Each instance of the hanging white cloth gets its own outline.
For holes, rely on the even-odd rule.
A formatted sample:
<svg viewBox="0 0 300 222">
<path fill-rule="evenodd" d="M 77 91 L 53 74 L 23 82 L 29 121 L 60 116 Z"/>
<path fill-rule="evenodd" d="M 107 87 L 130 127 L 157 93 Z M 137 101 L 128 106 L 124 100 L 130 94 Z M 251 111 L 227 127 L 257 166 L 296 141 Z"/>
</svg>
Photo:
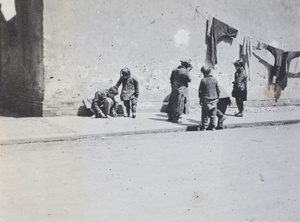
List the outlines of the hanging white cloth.
<svg viewBox="0 0 300 222">
<path fill-rule="evenodd" d="M 16 15 L 15 0 L 0 0 L 1 8 L 2 13 L 6 21 L 9 21 L 11 19 Z"/>
<path fill-rule="evenodd" d="M 211 35 L 211 31 L 212 21 L 213 17 L 210 15 L 208 15 L 207 24 L 206 33 L 207 37 L 209 37 L 210 39 Z"/>
<path fill-rule="evenodd" d="M 240 58 L 242 58 L 244 62 L 244 67 L 248 77 L 248 78 L 250 82 L 251 66 L 251 58 L 253 50 L 253 46 L 252 39 L 250 36 L 246 36 L 245 38 L 244 36 L 243 44 L 240 53 Z"/>
</svg>

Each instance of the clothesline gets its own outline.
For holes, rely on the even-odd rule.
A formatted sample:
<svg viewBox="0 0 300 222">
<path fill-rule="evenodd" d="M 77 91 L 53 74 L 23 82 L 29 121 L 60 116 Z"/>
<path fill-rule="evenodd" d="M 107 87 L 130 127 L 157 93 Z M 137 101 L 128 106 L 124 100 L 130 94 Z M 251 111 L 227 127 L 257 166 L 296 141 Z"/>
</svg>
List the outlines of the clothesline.
<svg viewBox="0 0 300 222">
<path fill-rule="evenodd" d="M 205 10 L 201 9 L 198 5 L 195 9 L 195 13 L 194 18 L 195 20 L 196 13 L 199 17 L 199 13 L 204 19 L 209 20 L 205 15 L 198 10 L 199 9 L 204 12 L 204 11 Z M 267 45 L 271 45 L 270 44 L 265 42 L 266 41 L 263 41 L 260 39 L 253 37 L 252 36 L 247 34 L 240 30 L 239 29 L 239 33 L 243 34 L 245 36 L 249 36 L 251 38 L 261 42 Z M 237 42 L 238 44 L 243 45 L 240 42 L 233 38 L 233 41 Z M 206 13 L 210 15 L 208 16 L 215 17 L 215 18 L 217 17 L 212 15 L 206 11 L 205 12 Z"/>
<path fill-rule="evenodd" d="M 278 67 L 272 71 L 268 77 L 268 86 L 275 84 L 274 91 L 274 97 L 276 100 L 280 97 L 281 91 L 287 87 L 287 81 L 289 70 L 289 64 L 292 59 L 300 57 L 300 51 L 296 52 L 292 51 L 285 51 L 274 47 L 267 43 L 263 41 L 246 34 L 230 26 L 212 16 L 206 11 L 205 13 L 208 14 L 208 18 L 200 11 L 204 11 L 198 5 L 195 10 L 195 14 L 200 15 L 205 18 L 207 23 L 206 32 L 206 36 L 211 38 L 209 43 L 212 47 L 210 52 L 212 56 L 210 61 L 213 66 L 217 63 L 217 47 L 218 41 L 222 36 L 230 37 L 233 41 L 238 43 L 240 47 L 240 58 L 243 59 L 244 65 L 245 70 L 250 82 L 251 64 L 251 60 L 252 50 L 257 49 L 267 49 L 275 58 L 275 62 L 273 67 Z M 237 35 L 244 34 L 243 44 L 236 40 Z M 253 40 L 256 40 L 254 48 L 253 46 Z M 276 76 L 274 84 L 273 80 Z"/>
<path fill-rule="evenodd" d="M 203 9 L 200 8 L 200 6 L 197 6 L 195 10 L 196 11 L 194 12 L 199 14 L 207 20 L 209 19 L 199 11 L 197 10 L 199 9 L 207 14 L 208 14 L 213 17 L 217 17 L 210 14 L 212 13 L 208 13 L 208 12 L 203 10 Z"/>
<path fill-rule="evenodd" d="M 198 10 L 198 9 L 202 10 L 198 5 L 195 10 L 194 21 L 195 19 L 196 14 L 197 14 L 199 18 L 199 14 L 206 20 L 208 20 L 208 18 L 199 11 Z M 237 40 L 233 38 L 233 41 L 238 42 L 236 43 L 240 44 Z"/>
<path fill-rule="evenodd" d="M 199 9 L 203 11 L 198 5 L 195 10 L 194 19 L 194 21 L 197 14 L 198 18 L 200 14 L 205 20 L 208 20 L 208 18 L 199 11 L 197 10 Z M 234 41 L 240 45 L 242 44 L 235 39 L 233 38 L 232 37 L 233 41 Z M 206 13 L 208 13 L 207 11 Z M 205 51 L 204 49 L 203 51 Z"/>
<path fill-rule="evenodd" d="M 196 14 L 199 18 L 199 13 L 204 19 L 208 20 L 207 19 L 203 14 L 198 11 L 199 6 L 197 6 L 195 10 L 194 19 L 195 21 Z"/>
</svg>

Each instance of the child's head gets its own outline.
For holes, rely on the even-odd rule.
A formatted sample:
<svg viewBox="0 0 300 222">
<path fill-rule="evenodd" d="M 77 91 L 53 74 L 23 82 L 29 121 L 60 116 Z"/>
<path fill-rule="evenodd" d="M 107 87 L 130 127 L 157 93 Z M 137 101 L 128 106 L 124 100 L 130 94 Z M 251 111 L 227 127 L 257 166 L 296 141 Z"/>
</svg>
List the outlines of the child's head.
<svg viewBox="0 0 300 222">
<path fill-rule="evenodd" d="M 208 66 L 204 66 L 201 68 L 201 72 L 202 72 L 204 76 L 209 76 L 207 75 L 211 74 L 211 68 Z"/>
<path fill-rule="evenodd" d="M 180 60 L 182 66 L 186 67 L 187 68 L 191 66 L 190 62 L 191 64 L 191 59 L 184 59 Z"/>
<path fill-rule="evenodd" d="M 234 62 L 234 64 L 235 68 L 238 69 L 242 67 L 244 67 L 244 63 L 243 63 L 242 59 L 240 59 Z"/>
<path fill-rule="evenodd" d="M 126 68 L 121 69 L 120 73 L 123 77 L 127 79 L 128 78 L 131 76 L 131 72 L 129 68 L 126 67 Z"/>
<path fill-rule="evenodd" d="M 118 88 L 115 86 L 111 87 L 110 87 L 108 91 L 108 97 L 114 98 L 113 97 L 117 95 L 118 95 Z"/>
</svg>

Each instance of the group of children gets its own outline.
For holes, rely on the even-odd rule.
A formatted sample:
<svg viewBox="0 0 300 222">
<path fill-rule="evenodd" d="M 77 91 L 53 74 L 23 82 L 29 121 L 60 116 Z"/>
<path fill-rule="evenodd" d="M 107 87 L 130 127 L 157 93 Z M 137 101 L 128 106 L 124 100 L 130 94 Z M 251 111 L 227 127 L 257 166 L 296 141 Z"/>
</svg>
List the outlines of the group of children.
<svg viewBox="0 0 300 222">
<path fill-rule="evenodd" d="M 231 101 L 229 95 L 225 91 L 218 83 L 218 82 L 211 74 L 211 68 L 205 66 L 200 69 L 204 76 L 200 83 L 199 90 L 199 94 L 200 104 L 202 108 L 202 119 L 201 117 L 202 124 L 200 128 L 201 131 L 220 129 L 223 129 L 223 123 L 226 118 L 225 113 L 228 105 L 231 105 Z M 232 93 L 232 97 L 235 97 L 237 106 L 239 111 L 234 115 L 238 117 L 243 117 L 244 106 L 243 102 L 247 100 L 247 77 L 242 60 L 237 60 L 234 64 L 236 71 L 234 75 L 233 88 Z M 218 121 L 215 120 L 218 116 Z M 217 126 L 215 125 L 217 121 Z"/>
<path fill-rule="evenodd" d="M 109 116 L 117 117 L 116 108 L 116 102 L 114 97 L 118 94 L 118 89 L 121 84 L 122 88 L 120 97 L 125 107 L 124 117 L 129 117 L 136 118 L 137 103 L 139 95 L 139 83 L 137 79 L 131 75 L 131 72 L 129 68 L 123 68 L 120 72 L 120 77 L 116 85 L 105 90 L 96 92 L 92 104 L 92 109 L 96 118 L 106 118 Z M 199 103 L 202 108 L 201 120 L 202 124 L 200 128 L 203 131 L 208 130 L 223 129 L 223 122 L 226 118 L 225 113 L 228 105 L 231 105 L 230 97 L 223 88 L 219 85 L 217 80 L 212 75 L 210 66 L 204 66 L 200 69 L 204 76 L 201 80 L 199 87 Z M 243 101 L 247 100 L 247 76 L 243 66 L 243 62 L 239 60 L 234 63 L 236 70 L 234 78 L 232 96 L 236 98 L 236 101 L 239 111 L 235 116 L 242 117 L 244 108 Z"/>
<path fill-rule="evenodd" d="M 131 72 L 129 68 L 123 68 L 120 72 L 120 77 L 118 81 L 115 86 L 113 86 L 108 89 L 101 91 L 97 91 L 94 98 L 92 102 L 92 109 L 95 114 L 95 118 L 106 118 L 110 116 L 117 117 L 115 96 L 118 95 L 118 88 L 122 83 L 122 88 L 120 97 L 123 102 L 125 107 L 126 113 L 124 113 L 124 117 L 130 117 L 130 111 L 131 113 L 131 117 L 136 118 L 137 102 L 139 95 L 139 83 L 137 79 L 131 75 Z"/>
</svg>

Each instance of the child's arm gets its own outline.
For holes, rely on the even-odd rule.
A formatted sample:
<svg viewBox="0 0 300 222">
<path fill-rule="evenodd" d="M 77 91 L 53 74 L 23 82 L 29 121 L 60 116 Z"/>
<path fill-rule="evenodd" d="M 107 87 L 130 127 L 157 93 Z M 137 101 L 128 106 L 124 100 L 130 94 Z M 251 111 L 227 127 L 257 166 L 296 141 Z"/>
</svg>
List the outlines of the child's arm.
<svg viewBox="0 0 300 222">
<path fill-rule="evenodd" d="M 117 116 L 116 107 L 117 103 L 115 99 L 116 98 L 112 98 L 112 99 L 114 103 L 112 109 L 112 113 L 115 118 Z"/>
<path fill-rule="evenodd" d="M 115 86 L 118 88 L 119 88 L 119 87 L 123 81 L 123 78 L 121 76 Z"/>
<path fill-rule="evenodd" d="M 247 80 L 247 76 L 245 71 L 242 71 L 237 77 L 235 83 L 237 87 L 240 91 L 244 91 L 246 89 L 245 84 L 245 83 Z"/>
<path fill-rule="evenodd" d="M 133 78 L 135 90 L 134 96 L 137 98 L 139 97 L 139 83 L 137 79 Z"/>
<path fill-rule="evenodd" d="M 203 84 L 202 80 L 201 80 L 198 91 L 199 103 L 201 105 L 202 105 L 203 97 L 202 99 L 203 93 L 202 94 L 203 91 Z"/>
<path fill-rule="evenodd" d="M 98 104 L 102 101 L 100 100 L 103 100 L 103 96 L 101 92 L 99 91 L 95 93 L 95 98 L 93 100 L 92 106 L 96 115 L 96 117 L 103 117 L 105 116 L 101 109 L 100 108 Z"/>
<path fill-rule="evenodd" d="M 171 87 L 173 85 L 174 81 L 174 75 L 175 71 L 173 69 L 170 77 L 170 79 Z"/>
<path fill-rule="evenodd" d="M 220 88 L 217 80 L 216 83 L 216 88 L 218 99 L 220 96 Z"/>
<path fill-rule="evenodd" d="M 186 80 L 187 82 L 191 82 L 191 78 L 189 72 L 187 70 L 186 75 Z"/>
</svg>

